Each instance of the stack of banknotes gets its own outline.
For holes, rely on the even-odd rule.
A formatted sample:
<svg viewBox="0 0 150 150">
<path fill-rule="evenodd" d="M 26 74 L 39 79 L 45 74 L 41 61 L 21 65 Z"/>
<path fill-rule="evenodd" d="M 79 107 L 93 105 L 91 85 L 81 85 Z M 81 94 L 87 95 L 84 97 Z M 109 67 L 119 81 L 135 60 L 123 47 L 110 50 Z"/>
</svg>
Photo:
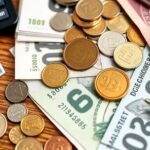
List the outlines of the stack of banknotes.
<svg viewBox="0 0 150 150">
<path fill-rule="evenodd" d="M 15 67 L 15 79 L 25 80 L 29 88 L 29 96 L 33 101 L 68 139 L 73 143 L 77 149 L 82 150 L 148 150 L 150 149 L 150 83 L 150 8 L 142 4 L 135 0 L 117 0 L 124 10 L 140 31 L 147 43 L 144 49 L 143 60 L 140 66 L 133 71 L 126 71 L 131 80 L 130 88 L 128 94 L 120 101 L 107 101 L 99 97 L 96 93 L 93 86 L 93 81 L 98 72 L 106 68 L 115 67 L 116 65 L 112 59 L 101 54 L 99 59 L 93 67 L 85 71 L 78 71 L 70 70 L 70 75 L 71 79 L 62 87 L 54 89 L 48 88 L 40 81 L 41 77 L 40 74 L 45 65 L 54 61 L 62 61 L 62 52 L 65 45 L 64 40 L 64 36 L 65 32 L 59 32 L 50 27 L 50 20 L 56 13 L 61 12 L 72 13 L 74 9 L 73 7 L 68 7 L 59 5 L 53 0 L 20 0 L 19 21 L 16 31 L 16 40 L 15 47 L 10 50 L 14 54 L 16 62 Z M 78 112 L 67 100 L 70 93 L 74 91 L 76 88 L 81 92 L 76 98 L 80 98 L 80 94 L 83 96 L 88 97 L 94 102 L 90 110 L 83 113 Z"/>
</svg>

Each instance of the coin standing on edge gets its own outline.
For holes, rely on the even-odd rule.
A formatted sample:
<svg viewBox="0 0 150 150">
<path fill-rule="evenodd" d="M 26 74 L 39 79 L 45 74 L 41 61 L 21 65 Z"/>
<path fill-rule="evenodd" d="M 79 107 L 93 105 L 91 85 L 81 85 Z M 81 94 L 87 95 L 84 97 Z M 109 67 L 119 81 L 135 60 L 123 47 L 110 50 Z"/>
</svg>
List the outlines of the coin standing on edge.
<svg viewBox="0 0 150 150">
<path fill-rule="evenodd" d="M 66 65 L 62 63 L 57 62 L 55 63 L 51 63 L 47 65 L 46 66 L 43 70 L 41 76 L 43 83 L 49 87 L 50 87 L 54 88 L 63 86 L 68 80 L 69 76 L 69 71 Z"/>
<path fill-rule="evenodd" d="M 43 145 L 37 140 L 34 138 L 29 137 L 25 138 L 18 142 L 18 143 L 15 148 L 15 150 L 43 150 Z"/>
<path fill-rule="evenodd" d="M 19 125 L 16 126 L 13 127 L 13 129 L 12 127 L 9 133 L 9 140 L 14 144 L 16 144 L 21 140 L 27 137 L 22 133 L 22 132 Z"/>
<path fill-rule="evenodd" d="M 82 19 L 86 21 L 90 21 L 97 20 L 99 18 L 100 18 L 101 15 L 103 10 L 103 5 L 100 0 L 80 0 L 77 4 L 75 8 L 77 15 Z"/>
<path fill-rule="evenodd" d="M 113 101 L 118 100 L 125 96 L 127 93 L 130 85 L 130 81 L 128 77 L 125 72 L 117 68 L 107 68 L 109 69 L 105 69 L 99 73 L 96 77 L 95 82 L 95 88 L 98 94 L 102 97 L 107 100 Z"/>
<path fill-rule="evenodd" d="M 5 116 L 1 113 L 0 114 L 0 138 L 4 135 L 7 129 L 7 120 Z"/>
<path fill-rule="evenodd" d="M 88 69 L 94 65 L 97 61 L 99 55 L 99 51 L 95 43 L 94 44 L 91 40 L 83 38 L 81 38 L 79 39 L 73 40 L 72 42 L 67 45 L 63 52 L 63 57 L 64 61 L 67 65 L 68 66 L 72 69 L 77 70 L 84 70 Z"/>
<path fill-rule="evenodd" d="M 135 43 L 139 45 L 139 46 L 143 46 L 143 48 L 146 44 L 146 43 L 142 35 L 136 26 L 132 25 L 130 25 L 129 29 L 127 31 L 127 36 L 129 40 L 130 41 Z"/>
<path fill-rule="evenodd" d="M 10 121 L 16 123 L 20 122 L 22 118 L 28 114 L 28 111 L 26 106 L 22 104 L 12 104 L 12 106 L 11 104 L 7 110 L 7 116 Z"/>
<path fill-rule="evenodd" d="M 86 38 L 86 36 L 84 32 L 80 29 L 76 27 L 71 27 L 73 28 L 68 29 L 65 34 L 64 38 L 66 43 L 69 43 L 74 40 L 80 38 Z"/>
<path fill-rule="evenodd" d="M 38 135 L 44 130 L 45 124 L 44 120 L 41 116 L 37 115 L 35 115 L 31 114 L 26 116 L 21 120 L 21 124 L 20 127 L 21 125 L 21 130 L 25 135 L 30 136 L 36 136 Z"/>
<path fill-rule="evenodd" d="M 51 19 L 50 24 L 53 29 L 57 31 L 64 31 L 70 28 L 73 24 L 72 20 L 71 15 L 63 12 L 60 12 L 58 13 Z"/>
<path fill-rule="evenodd" d="M 134 69 L 140 65 L 143 59 L 143 53 L 140 47 L 136 44 L 131 42 L 126 42 L 128 43 L 124 43 L 120 45 L 115 49 L 114 54 L 114 60 L 118 66 L 119 66 L 125 69 Z"/>
<path fill-rule="evenodd" d="M 120 13 L 120 7 L 116 1 L 108 0 L 106 1 L 104 1 L 103 6 L 104 9 L 103 10 L 102 16 L 109 19 L 113 18 L 119 15 Z"/>
<path fill-rule="evenodd" d="M 28 87 L 26 83 L 22 81 L 18 80 L 13 80 L 15 81 L 10 82 L 6 88 L 5 93 L 6 97 L 10 102 L 14 103 L 18 103 L 24 101 L 28 95 Z"/>
<path fill-rule="evenodd" d="M 113 31 L 121 33 L 126 33 L 130 25 L 130 22 L 126 15 L 121 14 L 119 15 L 116 17 L 115 17 L 112 19 L 106 21 L 107 27 L 112 31 Z"/>
<path fill-rule="evenodd" d="M 72 150 L 72 146 L 68 140 L 61 136 L 55 136 L 51 138 L 45 143 L 44 150 L 55 150 L 59 149 L 64 150 Z"/>
<path fill-rule="evenodd" d="M 112 31 L 108 31 L 106 32 L 100 36 L 99 40 L 98 41 L 98 46 L 100 50 L 104 55 L 109 56 L 113 56 L 115 48 L 121 44 L 127 42 L 127 40 L 124 36 L 123 34 L 116 32 Z"/>
</svg>

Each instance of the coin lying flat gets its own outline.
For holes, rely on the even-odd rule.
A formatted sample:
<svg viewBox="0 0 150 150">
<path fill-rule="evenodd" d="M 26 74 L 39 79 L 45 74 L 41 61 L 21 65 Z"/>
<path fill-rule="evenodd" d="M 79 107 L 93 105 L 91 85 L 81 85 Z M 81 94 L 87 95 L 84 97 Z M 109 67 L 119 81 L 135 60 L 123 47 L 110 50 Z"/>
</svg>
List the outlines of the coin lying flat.
<svg viewBox="0 0 150 150">
<path fill-rule="evenodd" d="M 128 77 L 125 72 L 117 68 L 107 68 L 109 69 L 105 69 L 99 73 L 96 77 L 95 82 L 95 87 L 98 94 L 102 97 L 107 100 L 112 100 L 112 101 L 121 99 L 123 97 L 127 94 L 128 88 L 129 90 L 130 81 Z"/>
<path fill-rule="evenodd" d="M 43 69 L 41 77 L 44 84 L 50 87 L 59 87 L 64 85 L 67 81 L 69 77 L 69 73 L 68 69 L 65 64 L 57 62 L 55 63 L 51 63 L 49 64 Z"/>
<path fill-rule="evenodd" d="M 42 145 L 39 141 L 34 138 L 28 137 L 29 138 L 25 138 L 20 141 L 18 141 L 20 142 L 16 145 L 15 150 L 43 150 L 43 146 Z"/>
<path fill-rule="evenodd" d="M 106 24 L 104 20 L 105 19 L 101 19 L 101 21 L 95 26 L 90 28 L 86 28 L 82 30 L 87 34 L 91 36 L 98 36 L 103 33 L 106 29 Z"/>
<path fill-rule="evenodd" d="M 24 101 L 28 95 L 28 87 L 26 83 L 22 81 L 16 80 L 14 81 L 11 82 L 11 84 L 10 82 L 6 88 L 5 93 L 6 97 L 10 102 L 14 103 L 18 103 Z"/>
<path fill-rule="evenodd" d="M 66 6 L 70 6 L 77 5 L 75 4 L 79 1 L 77 0 L 55 0 L 58 4 Z"/>
<path fill-rule="evenodd" d="M 127 36 L 129 40 L 130 41 L 135 43 L 139 45 L 140 46 L 145 46 L 146 44 L 146 43 L 142 35 L 139 30 L 138 30 L 136 26 L 130 25 L 129 29 L 127 31 Z"/>
<path fill-rule="evenodd" d="M 4 135 L 7 129 L 7 121 L 5 116 L 1 113 L 0 114 L 0 138 Z"/>
<path fill-rule="evenodd" d="M 10 105 L 7 111 L 7 116 L 9 120 L 16 123 L 20 122 L 23 117 L 27 115 L 28 111 L 25 105 L 21 104 L 14 104 Z"/>
<path fill-rule="evenodd" d="M 100 36 L 99 40 L 98 41 L 98 46 L 100 50 L 104 55 L 109 56 L 113 56 L 115 48 L 121 44 L 127 42 L 127 40 L 124 36 L 123 34 L 116 32 L 112 31 L 108 31 L 106 32 Z"/>
<path fill-rule="evenodd" d="M 101 16 L 103 9 L 103 3 L 102 5 L 101 1 L 97 0 L 80 0 L 77 4 L 75 9 L 78 16 L 82 19 L 88 21 L 92 21 L 97 19 Z"/>
<path fill-rule="evenodd" d="M 74 11 L 72 15 L 73 22 L 79 26 L 85 28 L 87 28 L 92 27 L 96 25 L 100 22 L 101 18 L 98 19 L 94 21 L 89 21 L 91 22 L 87 21 L 89 22 L 81 20 L 77 15 L 75 11 Z"/>
<path fill-rule="evenodd" d="M 55 136 L 53 137 L 47 141 L 44 147 L 44 150 L 55 150 L 59 149 L 64 150 L 72 150 L 72 146 L 69 142 L 68 140 L 61 136 Z"/>
<path fill-rule="evenodd" d="M 72 41 L 72 42 L 68 44 L 64 50 L 63 54 L 64 62 L 71 68 L 75 70 L 85 70 L 91 67 L 95 64 L 97 60 L 99 55 L 99 51 L 96 45 L 91 40 L 83 38 L 78 39 Z"/>
<path fill-rule="evenodd" d="M 121 67 L 127 69 L 133 69 L 137 67 L 141 64 L 143 57 L 143 53 L 140 47 L 134 43 L 130 42 L 126 42 L 128 43 L 124 43 L 120 45 L 115 49 L 114 54 L 114 59 L 117 64 Z"/>
<path fill-rule="evenodd" d="M 9 133 L 9 140 L 14 144 L 16 144 L 21 140 L 27 137 L 21 132 L 20 126 L 16 125 L 18 126 L 14 126 L 13 129 L 12 127 Z"/>
<path fill-rule="evenodd" d="M 78 28 L 73 27 L 69 29 L 68 29 L 65 34 L 64 38 L 66 43 L 69 43 L 75 39 L 80 38 L 86 38 L 86 36 L 84 32 L 80 29 Z"/>
<path fill-rule="evenodd" d="M 112 19 L 106 21 L 107 26 L 111 31 L 115 31 L 121 33 L 126 33 L 130 25 L 130 22 L 128 18 L 126 18 L 128 17 L 122 14 L 120 14 L 120 15 Z"/>
<path fill-rule="evenodd" d="M 106 18 L 109 18 L 110 19 L 115 17 L 119 15 L 120 11 L 120 7 L 116 1 L 106 0 L 108 1 L 104 1 L 103 6 L 104 9 L 103 10 L 102 16 Z"/>
<path fill-rule="evenodd" d="M 21 121 L 21 130 L 25 135 L 30 136 L 34 136 L 38 135 L 43 131 L 45 124 L 44 120 L 41 116 L 37 115 L 30 115 L 32 114 L 25 116 Z"/>
<path fill-rule="evenodd" d="M 70 28 L 73 24 L 72 19 L 70 15 L 71 14 L 63 13 L 65 12 L 60 12 L 58 13 L 54 16 L 50 22 L 51 27 L 57 31 L 64 31 Z"/>
</svg>

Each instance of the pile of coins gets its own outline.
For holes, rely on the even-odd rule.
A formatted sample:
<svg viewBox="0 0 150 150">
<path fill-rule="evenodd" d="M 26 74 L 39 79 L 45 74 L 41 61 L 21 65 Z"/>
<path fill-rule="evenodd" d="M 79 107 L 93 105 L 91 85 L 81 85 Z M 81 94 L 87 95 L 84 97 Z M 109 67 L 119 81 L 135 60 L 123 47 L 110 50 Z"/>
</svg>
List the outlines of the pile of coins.
<svg viewBox="0 0 150 150">
<path fill-rule="evenodd" d="M 98 74 L 95 80 L 95 88 L 98 94 L 102 97 L 107 100 L 119 100 L 127 94 L 129 87 L 130 83 L 128 77 L 124 71 L 134 69 L 140 65 L 142 61 L 143 57 L 143 51 L 142 47 L 146 44 L 141 34 L 128 17 L 124 13 L 121 9 L 119 5 L 116 1 L 108 0 L 103 2 L 103 3 L 99 0 L 81 0 L 77 1 L 69 0 L 62 0 L 60 1 L 56 0 L 57 4 L 68 6 L 68 2 L 69 3 L 75 6 L 74 10 L 72 14 L 60 12 L 53 17 L 50 24 L 56 31 L 66 31 L 64 38 L 66 45 L 63 51 L 63 59 L 64 63 L 52 63 L 47 65 L 42 72 L 42 81 L 48 86 L 52 88 L 55 87 L 59 87 L 65 84 L 69 78 L 69 73 L 68 68 L 74 70 L 79 71 L 83 71 L 88 69 L 92 67 L 97 61 L 100 55 L 104 55 L 111 58 L 115 63 L 117 67 L 105 69 Z"/>
<path fill-rule="evenodd" d="M 12 103 L 8 108 L 7 111 L 7 119 L 13 123 L 18 124 L 11 128 L 9 132 L 9 140 L 15 145 L 15 150 L 21 150 L 25 149 L 32 150 L 53 150 L 62 147 L 63 149 L 72 150 L 72 146 L 69 142 L 68 140 L 61 136 L 54 136 L 47 140 L 44 146 L 35 138 L 33 137 L 40 135 L 44 129 L 45 125 L 44 119 L 40 116 L 35 114 L 28 114 L 28 110 L 26 106 L 22 103 L 21 102 L 25 101 L 25 100 L 28 95 L 28 87 L 26 83 L 22 81 L 17 80 L 10 82 L 6 88 L 5 93 L 7 100 Z M 0 138 L 4 135 L 7 129 L 8 123 L 6 118 L 1 112 L 0 115 Z"/>
</svg>

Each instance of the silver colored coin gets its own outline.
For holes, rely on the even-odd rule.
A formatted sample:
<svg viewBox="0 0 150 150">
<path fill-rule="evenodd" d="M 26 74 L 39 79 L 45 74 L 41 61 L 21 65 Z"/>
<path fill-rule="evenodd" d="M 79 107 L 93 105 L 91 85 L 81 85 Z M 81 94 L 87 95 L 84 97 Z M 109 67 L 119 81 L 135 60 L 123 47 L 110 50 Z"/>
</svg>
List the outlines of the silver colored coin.
<svg viewBox="0 0 150 150">
<path fill-rule="evenodd" d="M 1 113 L 0 114 L 0 138 L 4 135 L 7 129 L 7 121 L 5 116 Z"/>
<path fill-rule="evenodd" d="M 22 81 L 18 80 L 14 80 L 16 81 L 12 81 L 11 84 L 10 82 L 6 88 L 5 93 L 6 97 L 10 102 L 14 103 L 18 103 L 24 101 L 28 95 L 28 87 L 26 83 Z"/>
<path fill-rule="evenodd" d="M 14 104 L 10 105 L 7 111 L 7 116 L 9 120 L 16 123 L 20 122 L 22 118 L 28 114 L 28 111 L 26 106 L 22 104 Z"/>
<path fill-rule="evenodd" d="M 108 31 L 106 32 L 102 35 L 100 37 L 98 41 L 98 46 L 100 50 L 104 55 L 109 56 L 113 56 L 114 52 L 114 51 L 116 48 L 118 46 L 123 43 L 127 42 L 127 40 L 124 36 L 123 34 L 116 32 L 112 31 Z"/>
<path fill-rule="evenodd" d="M 59 4 L 65 6 L 72 6 L 77 5 L 75 4 L 79 1 L 77 0 L 54 0 Z"/>
<path fill-rule="evenodd" d="M 150 82 L 149 80 L 146 84 L 146 87 L 145 88 L 149 95 L 150 93 Z"/>
<path fill-rule="evenodd" d="M 58 31 L 64 31 L 70 28 L 73 24 L 72 20 L 71 15 L 63 12 L 59 12 L 61 13 L 58 13 L 54 16 L 50 22 L 51 27 L 55 30 Z"/>
</svg>

